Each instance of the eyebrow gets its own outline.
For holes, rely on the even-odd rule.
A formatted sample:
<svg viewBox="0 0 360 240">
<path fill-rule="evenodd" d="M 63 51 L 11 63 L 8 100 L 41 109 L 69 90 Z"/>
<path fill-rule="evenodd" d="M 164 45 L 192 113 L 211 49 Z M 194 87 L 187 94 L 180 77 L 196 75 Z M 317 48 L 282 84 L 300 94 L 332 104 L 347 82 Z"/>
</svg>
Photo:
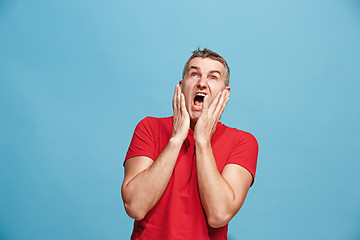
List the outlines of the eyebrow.
<svg viewBox="0 0 360 240">
<path fill-rule="evenodd" d="M 211 75 L 213 73 L 218 73 L 221 77 L 221 72 L 216 70 L 214 70 L 210 71 Z M 192 69 L 198 70 L 201 68 L 194 66 L 190 66 L 189 70 Z"/>
<path fill-rule="evenodd" d="M 218 73 L 221 77 L 221 73 L 220 72 L 216 70 L 213 70 L 209 72 L 212 73 Z"/>
<path fill-rule="evenodd" d="M 192 69 L 200 70 L 199 69 L 199 67 L 194 66 L 190 66 L 189 70 Z"/>
</svg>

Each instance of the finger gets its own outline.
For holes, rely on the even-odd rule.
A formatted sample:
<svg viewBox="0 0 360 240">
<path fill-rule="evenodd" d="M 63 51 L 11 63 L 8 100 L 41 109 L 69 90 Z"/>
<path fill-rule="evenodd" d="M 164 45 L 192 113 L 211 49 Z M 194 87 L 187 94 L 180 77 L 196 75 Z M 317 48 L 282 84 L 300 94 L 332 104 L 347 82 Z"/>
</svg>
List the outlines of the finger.
<svg viewBox="0 0 360 240">
<path fill-rule="evenodd" d="M 229 100 L 229 97 L 226 97 L 223 104 L 222 103 L 222 107 L 219 115 L 219 121 L 221 118 L 221 116 L 224 111 L 227 104 Z"/>
<path fill-rule="evenodd" d="M 209 98 L 207 94 L 204 98 L 203 103 L 203 109 L 208 109 L 209 107 Z"/>
<path fill-rule="evenodd" d="M 177 99 L 177 84 L 175 87 L 173 99 L 173 106 L 174 116 L 177 111 L 177 103 L 176 105 Z"/>
<path fill-rule="evenodd" d="M 222 105 L 224 101 L 224 92 L 221 92 L 221 93 L 218 103 L 215 107 L 214 112 L 214 116 L 217 117 L 218 117 L 218 115 L 220 112 Z"/>
<path fill-rule="evenodd" d="M 180 97 L 181 91 L 179 85 L 176 85 L 176 102 L 175 100 L 176 108 L 176 114 L 180 114 L 181 109 L 180 108 Z"/>
<path fill-rule="evenodd" d="M 210 107 L 210 111 L 212 112 L 212 115 L 216 114 L 216 109 L 217 109 L 220 102 L 221 101 L 223 92 L 219 92 L 216 97 L 213 101 Z"/>
<path fill-rule="evenodd" d="M 187 111 L 185 103 L 185 98 L 183 93 L 181 93 L 180 96 L 180 102 L 181 112 L 183 113 L 187 113 Z"/>
<path fill-rule="evenodd" d="M 209 110 L 212 114 L 216 108 L 217 104 L 218 104 L 221 94 L 221 92 L 218 92 L 215 98 L 211 104 L 209 108 Z"/>
<path fill-rule="evenodd" d="M 226 93 L 226 97 L 229 97 L 230 95 L 230 91 L 227 90 Z"/>
<path fill-rule="evenodd" d="M 225 90 L 221 92 L 221 95 L 217 105 L 214 111 L 214 116 L 219 119 L 220 119 L 222 113 L 224 109 L 227 102 L 226 99 L 227 92 Z"/>
<path fill-rule="evenodd" d="M 181 113 L 181 93 L 182 95 L 181 89 L 179 85 L 177 85 L 177 104 L 178 112 Z"/>
</svg>

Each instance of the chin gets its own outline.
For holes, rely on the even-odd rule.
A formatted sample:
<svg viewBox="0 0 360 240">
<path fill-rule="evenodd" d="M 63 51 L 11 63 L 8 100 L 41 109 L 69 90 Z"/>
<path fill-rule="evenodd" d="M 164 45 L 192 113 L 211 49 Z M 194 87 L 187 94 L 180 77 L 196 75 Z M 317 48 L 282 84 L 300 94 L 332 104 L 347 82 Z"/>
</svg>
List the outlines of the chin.
<svg viewBox="0 0 360 240">
<path fill-rule="evenodd" d="M 192 116 L 190 117 L 192 121 L 196 122 L 199 118 L 200 117 L 202 112 L 200 111 L 195 111 L 197 112 L 192 112 Z"/>
</svg>

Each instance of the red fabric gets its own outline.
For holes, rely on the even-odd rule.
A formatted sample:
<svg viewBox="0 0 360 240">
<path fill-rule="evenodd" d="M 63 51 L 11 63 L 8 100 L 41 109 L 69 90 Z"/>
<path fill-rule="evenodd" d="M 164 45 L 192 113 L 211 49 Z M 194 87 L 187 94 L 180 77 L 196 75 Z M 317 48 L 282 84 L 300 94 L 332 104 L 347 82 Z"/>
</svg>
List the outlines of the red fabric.
<svg viewBox="0 0 360 240">
<path fill-rule="evenodd" d="M 153 239 L 169 239 L 174 240 L 178 239 L 195 240 L 219 240 L 227 239 L 227 225 L 220 228 L 212 228 L 207 223 L 204 211 L 203 211 L 197 187 L 196 168 L 195 161 L 193 132 L 190 128 L 189 134 L 180 151 L 174 170 L 173 174 L 165 191 L 162 197 L 152 210 L 147 214 L 143 220 L 134 222 L 134 228 L 131 239 L 140 239 L 144 240 Z M 234 128 L 230 128 L 219 122 L 211 142 L 218 169 L 221 172 L 226 164 L 237 164 L 245 168 L 255 177 L 258 148 L 256 139 L 249 133 Z M 167 143 L 171 135 L 173 117 L 163 118 L 146 117 L 137 125 L 126 156 L 125 161 L 131 157 L 140 156 L 146 156 L 155 161 Z"/>
</svg>

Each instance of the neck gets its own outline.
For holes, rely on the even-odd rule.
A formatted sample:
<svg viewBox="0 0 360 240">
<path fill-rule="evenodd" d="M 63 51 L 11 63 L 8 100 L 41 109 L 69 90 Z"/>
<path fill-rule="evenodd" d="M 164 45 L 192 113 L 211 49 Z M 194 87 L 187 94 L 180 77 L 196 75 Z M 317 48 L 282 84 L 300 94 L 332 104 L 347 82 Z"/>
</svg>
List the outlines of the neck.
<svg viewBox="0 0 360 240">
<path fill-rule="evenodd" d="M 194 130 L 195 126 L 197 121 L 194 121 L 190 120 L 190 129 Z"/>
</svg>

